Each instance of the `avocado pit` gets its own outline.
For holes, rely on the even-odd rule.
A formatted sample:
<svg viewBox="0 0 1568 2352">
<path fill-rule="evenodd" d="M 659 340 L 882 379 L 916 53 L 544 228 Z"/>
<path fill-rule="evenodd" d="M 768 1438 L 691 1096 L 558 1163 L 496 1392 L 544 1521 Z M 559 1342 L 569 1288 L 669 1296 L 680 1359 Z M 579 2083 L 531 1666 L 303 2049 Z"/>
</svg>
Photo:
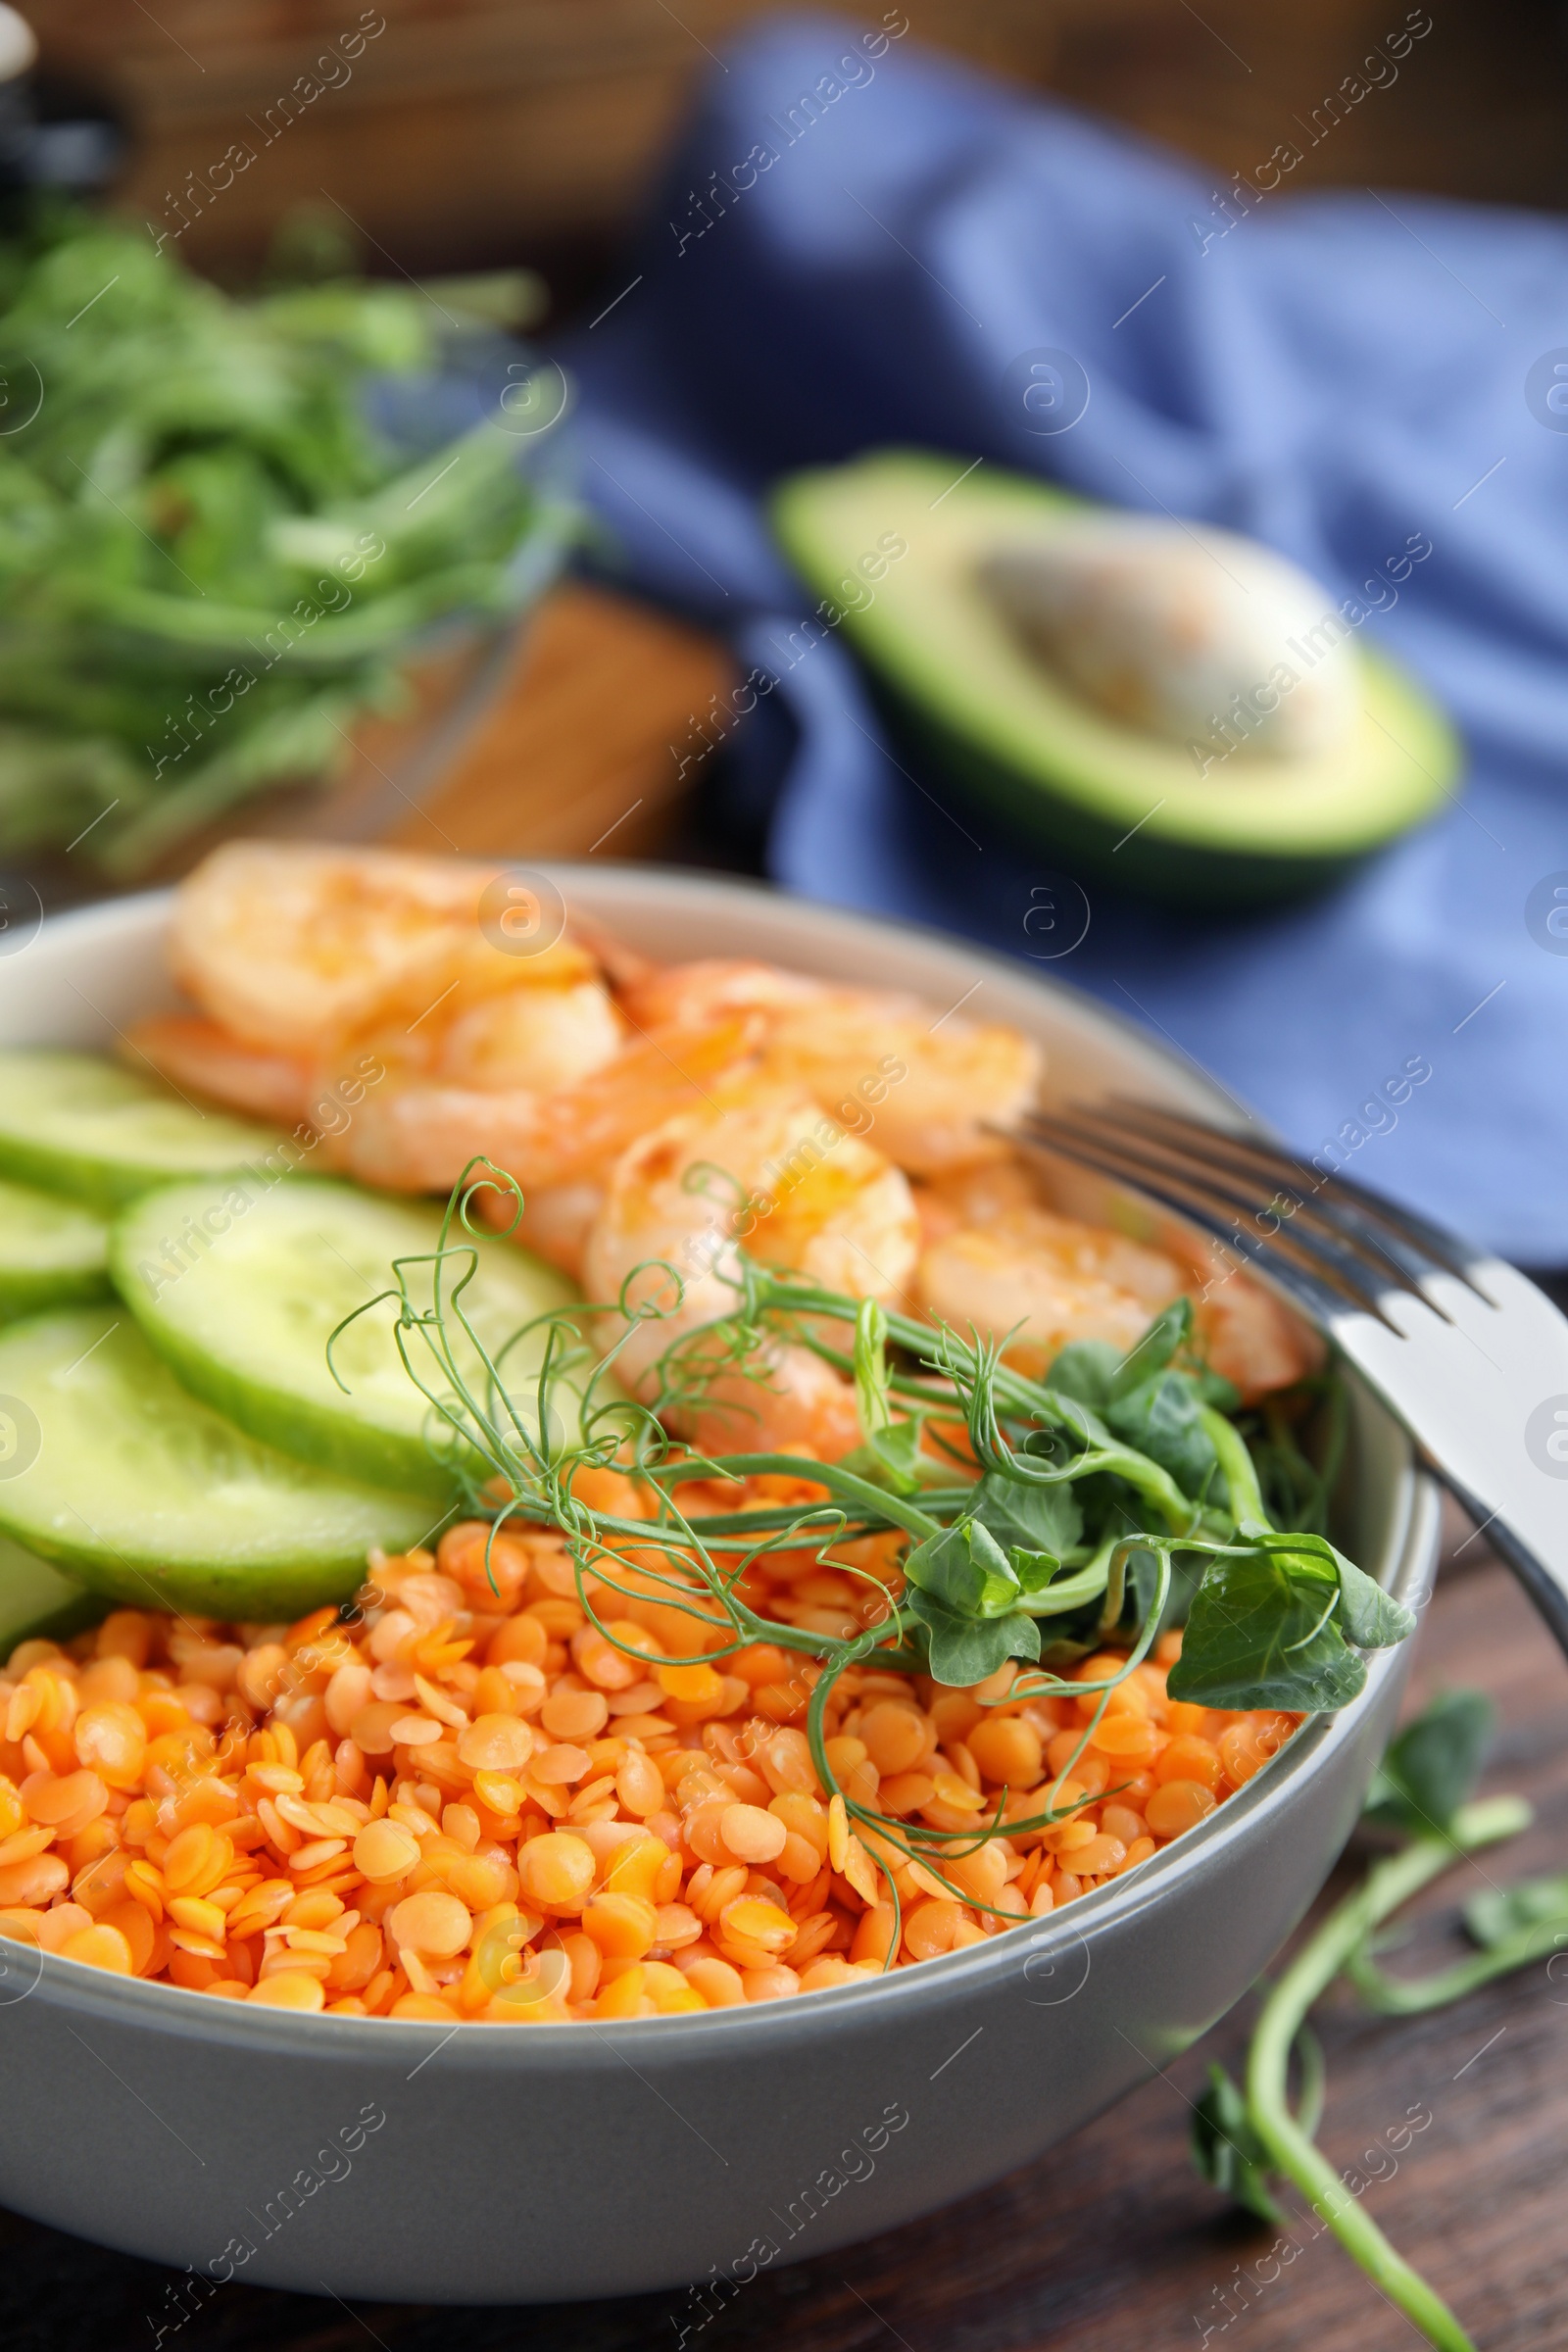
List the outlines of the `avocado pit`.
<svg viewBox="0 0 1568 2352">
<path fill-rule="evenodd" d="M 1008 540 L 982 555 L 976 570 L 981 589 L 1030 656 L 1096 711 L 1152 738 L 1187 746 L 1239 736 L 1238 757 L 1251 763 L 1297 763 L 1321 758 L 1348 743 L 1358 721 L 1358 683 L 1352 651 L 1343 631 L 1323 626 L 1337 607 L 1327 590 L 1274 552 L 1228 532 L 1172 525 L 1134 516 L 1086 516 L 1037 538 Z"/>
</svg>

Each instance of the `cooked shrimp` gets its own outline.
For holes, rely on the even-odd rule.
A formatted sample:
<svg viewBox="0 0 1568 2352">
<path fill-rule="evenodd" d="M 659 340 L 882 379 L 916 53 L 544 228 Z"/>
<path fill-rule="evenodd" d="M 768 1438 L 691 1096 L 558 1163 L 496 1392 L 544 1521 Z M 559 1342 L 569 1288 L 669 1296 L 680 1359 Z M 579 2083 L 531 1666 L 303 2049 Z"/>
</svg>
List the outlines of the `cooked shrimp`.
<svg viewBox="0 0 1568 2352">
<path fill-rule="evenodd" d="M 390 1069 L 372 1054 L 360 1057 L 380 1075 L 353 1088 L 354 1110 L 345 1116 L 334 1064 L 316 1066 L 244 1045 L 212 1022 L 173 1016 L 145 1020 L 129 1032 L 130 1051 L 174 1085 L 288 1126 L 313 1125 L 324 1143 L 321 1162 L 368 1183 L 396 1191 L 448 1191 L 473 1156 L 485 1153 L 501 1168 L 527 1148 L 537 1114 L 538 1097 L 521 1089 L 502 1092 L 443 1085 L 417 1071 Z"/>
<path fill-rule="evenodd" d="M 1182 1273 L 1167 1256 L 1122 1237 L 1039 1208 L 1013 1207 L 986 1225 L 961 1227 L 924 1249 L 916 1280 L 920 1301 L 932 1315 L 964 1332 L 972 1325 L 984 1336 L 999 1339 L 1011 1331 L 1006 1360 L 1033 1377 L 1042 1374 L 1062 1347 L 1075 1340 L 1096 1339 L 1129 1351 L 1153 1316 L 1182 1293 Z"/>
<path fill-rule="evenodd" d="M 676 1114 L 714 1101 L 715 1090 L 733 1086 L 755 1058 L 756 1022 L 730 1017 L 673 1025 L 633 1037 L 615 1056 L 573 1085 L 541 1102 L 525 1161 L 514 1171 L 524 1185 L 551 1186 L 607 1173 L 628 1145 Z"/>
<path fill-rule="evenodd" d="M 1327 1354 L 1323 1341 L 1268 1289 L 1238 1268 L 1216 1276 L 1211 1257 L 1206 1262 L 1193 1250 L 1186 1284 L 1195 1300 L 1195 1329 L 1211 1368 L 1234 1384 L 1246 1403 L 1274 1390 L 1292 1385 L 1322 1367 Z"/>
<path fill-rule="evenodd" d="M 1035 1168 L 1017 1153 L 986 1161 L 916 1186 L 915 1198 L 920 1216 L 923 1247 L 958 1231 L 973 1226 L 987 1226 L 1013 1209 L 1032 1209 L 1050 1206 Z"/>
<path fill-rule="evenodd" d="M 617 984 L 617 997 L 629 1019 L 642 1028 L 711 1020 L 745 1010 L 771 1009 L 815 1000 L 823 993 L 823 984 L 803 974 L 755 960 L 706 958 L 674 965 L 648 964 L 634 979 Z"/>
<path fill-rule="evenodd" d="M 243 1044 L 216 1022 L 186 1015 L 153 1016 L 134 1024 L 128 1035 L 129 1059 L 146 1064 L 180 1092 L 187 1089 L 254 1116 L 290 1126 L 308 1119 L 313 1076 L 308 1064 L 289 1056 Z"/>
<path fill-rule="evenodd" d="M 440 1078 L 481 1091 L 539 1090 L 542 1094 L 572 1086 L 611 1060 L 621 1049 L 623 1033 L 607 991 L 596 977 L 548 986 L 531 986 L 488 997 L 443 1022 L 436 1033 L 434 1062 Z"/>
<path fill-rule="evenodd" d="M 475 1196 L 475 1210 L 481 1217 L 580 1283 L 589 1236 L 605 1200 L 605 1181 L 586 1178 L 550 1187 L 531 1187 L 525 1192 L 520 1215 L 514 1221 L 515 1199 L 507 1189 L 485 1190 Z"/>
<path fill-rule="evenodd" d="M 408 1079 L 390 1071 L 384 1081 L 368 1092 L 349 1122 L 323 1140 L 323 1163 L 368 1184 L 391 1191 L 448 1193 L 473 1159 L 483 1156 L 503 1170 L 525 1150 L 539 1099 L 523 1090 L 493 1093 Z"/>
<path fill-rule="evenodd" d="M 1048 1209 L 1033 1170 L 1015 1156 L 918 1190 L 923 1245 L 915 1285 L 923 1306 L 961 1331 L 972 1325 L 992 1339 L 1015 1330 L 1006 1358 L 1032 1376 L 1044 1371 L 1059 1348 L 1074 1340 L 1098 1339 L 1129 1350 L 1153 1316 L 1185 1291 L 1193 1297 L 1197 1345 L 1213 1370 L 1236 1385 L 1245 1402 L 1299 1379 L 1323 1360 L 1320 1343 L 1274 1296 L 1241 1270 L 1219 1267 L 1177 1226 L 1161 1230 L 1159 1248 Z"/>
<path fill-rule="evenodd" d="M 496 1161 L 518 1179 L 525 1203 L 514 1237 L 580 1281 L 587 1240 L 615 1161 L 633 1141 L 677 1113 L 711 1100 L 710 1089 L 744 1070 L 754 1058 L 755 1023 L 742 1017 L 705 1026 L 677 1025 L 638 1037 L 615 1057 L 578 1085 L 537 1102 L 527 1142 L 510 1158 Z M 512 1226 L 513 1201 L 500 1193 L 480 1196 L 480 1211 L 499 1225 Z"/>
<path fill-rule="evenodd" d="M 944 1020 L 913 1000 L 837 989 L 811 1004 L 792 1007 L 776 1015 L 765 1058 L 772 1075 L 807 1086 L 823 1107 L 849 1122 L 859 1113 L 891 1159 L 913 1173 L 930 1174 L 1001 1156 L 1008 1147 L 989 1130 L 1009 1124 L 1034 1102 L 1043 1055 L 1020 1032 L 1003 1024 L 980 1024 L 952 1013 Z"/>
<path fill-rule="evenodd" d="M 658 970 L 621 992 L 622 1004 L 634 1020 L 750 1007 L 766 1017 L 765 1067 L 778 1084 L 803 1086 L 837 1119 L 860 1134 L 875 1132 L 879 1146 L 899 1166 L 928 1175 L 1003 1155 L 1008 1148 L 988 1129 L 1012 1122 L 1035 1099 L 1043 1061 L 1039 1049 L 1008 1025 L 976 1023 L 956 1011 L 945 1014 L 909 996 L 816 982 L 766 964 L 713 959 Z"/>
<path fill-rule="evenodd" d="M 248 1046 L 214 1021 L 164 1015 L 139 1024 L 130 1034 L 131 1051 L 175 1085 L 285 1124 L 312 1123 L 323 1131 L 322 1163 L 388 1190 L 446 1192 L 476 1155 L 514 1176 L 526 1193 L 520 1238 L 574 1274 L 611 1167 L 628 1144 L 674 1113 L 707 1100 L 710 1087 L 754 1058 L 756 1021 L 733 1018 L 637 1036 L 605 1058 L 600 1051 L 602 992 L 575 981 L 559 990 L 488 999 L 446 1030 L 401 1037 L 379 1031 L 316 1062 Z M 354 1113 L 345 1117 L 337 1076 L 345 1062 L 375 1067 L 380 1076 L 353 1089 Z M 501 1223 L 512 1223 L 512 1200 L 486 1195 L 480 1204 Z"/>
<path fill-rule="evenodd" d="M 566 939 L 525 956 L 508 954 L 486 933 L 479 905 L 491 868 L 388 854 L 286 845 L 236 844 L 210 857 L 180 889 L 173 923 L 173 968 L 208 1018 L 143 1022 L 129 1045 L 173 1082 L 253 1112 L 326 1129 L 330 1163 L 375 1184 L 406 1191 L 446 1190 L 477 1153 L 506 1168 L 523 1160 L 544 1103 L 569 1091 L 620 1054 L 625 1030 L 605 983 L 584 948 Z M 379 1073 L 373 1089 L 356 1093 L 357 1113 L 346 1119 L 336 1094 L 341 1070 L 365 1066 L 367 1054 Z"/>
<path fill-rule="evenodd" d="M 515 1179 L 529 1200 L 588 1183 L 601 1189 L 615 1159 L 630 1142 L 665 1117 L 704 1099 L 705 1083 L 746 1060 L 750 1041 L 744 1028 L 732 1022 L 719 1029 L 640 1040 L 577 1084 L 549 1091 L 444 1084 L 440 1069 L 428 1075 L 394 1068 L 366 1096 L 354 1119 L 326 1141 L 329 1163 L 371 1184 L 398 1190 L 446 1192 L 477 1155 Z M 512 1202 L 495 1211 L 510 1224 Z"/>
<path fill-rule="evenodd" d="M 859 1297 L 901 1296 L 917 1254 L 917 1219 L 906 1180 L 879 1152 L 824 1116 L 804 1092 L 773 1089 L 759 1093 L 734 1089 L 716 1109 L 676 1117 L 629 1148 L 615 1167 L 584 1252 L 587 1288 L 596 1298 L 643 1308 L 646 1320 L 607 1312 L 599 1335 L 605 1347 L 620 1342 L 616 1370 L 631 1393 L 652 1400 L 662 1390 L 661 1362 L 677 1343 L 701 1360 L 703 1328 L 734 1312 L 740 1250 Z M 718 1369 L 704 1385 L 704 1406 L 687 1417 L 686 1431 L 699 1445 L 769 1447 L 805 1445 L 822 1459 L 836 1459 L 858 1441 L 855 1401 L 850 1385 L 803 1345 L 778 1343 L 744 1369 Z M 675 1268 L 678 1290 L 662 1267 Z"/>
<path fill-rule="evenodd" d="M 339 1055 L 337 1063 L 318 1067 L 243 1045 L 213 1022 L 182 1016 L 162 1016 L 137 1023 L 126 1039 L 132 1055 L 174 1084 L 305 1134 L 314 1127 L 322 1146 L 321 1164 L 394 1191 L 447 1191 L 476 1153 L 499 1154 L 528 1137 L 536 1097 L 515 1092 L 504 1095 L 440 1086 L 405 1069 L 394 1073 L 372 1053 Z"/>
<path fill-rule="evenodd" d="M 322 1123 L 318 1107 L 348 1070 L 376 1069 L 376 1100 L 365 1109 L 362 1133 L 339 1149 L 340 1165 L 396 1190 L 445 1189 L 475 1151 L 489 1151 L 501 1164 L 527 1145 L 539 1102 L 552 1099 L 604 1060 L 608 1000 L 577 984 L 533 996 L 521 1006 L 514 999 L 492 999 L 427 1041 L 373 1032 L 318 1057 L 291 1056 L 247 1044 L 215 1022 L 187 1016 L 157 1016 L 133 1025 L 126 1040 L 131 1057 L 150 1065 L 174 1085 L 279 1123 Z M 607 1033 L 612 1054 L 620 1042 L 612 1027 Z M 430 1173 L 455 1161 L 451 1176 Z"/>
<path fill-rule="evenodd" d="M 440 1030 L 488 997 L 550 993 L 586 982 L 601 987 L 592 957 L 568 937 L 525 956 L 496 946 L 481 921 L 479 899 L 496 869 L 475 863 L 359 849 L 241 841 L 213 853 L 179 888 L 172 930 L 172 964 L 175 977 L 206 1012 L 238 1039 L 263 1049 L 315 1059 L 377 1027 L 412 1035 L 456 994 L 458 1004 L 441 1011 Z M 613 1050 L 618 1035 L 612 1023 L 599 1041 L 599 1059 Z"/>
</svg>

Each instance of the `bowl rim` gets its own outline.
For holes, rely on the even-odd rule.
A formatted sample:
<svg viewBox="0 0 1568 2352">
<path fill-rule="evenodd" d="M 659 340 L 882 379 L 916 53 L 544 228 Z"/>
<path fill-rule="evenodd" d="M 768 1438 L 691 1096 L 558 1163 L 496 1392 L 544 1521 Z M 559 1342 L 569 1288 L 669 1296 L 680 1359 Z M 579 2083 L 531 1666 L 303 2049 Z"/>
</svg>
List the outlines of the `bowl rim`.
<svg viewBox="0 0 1568 2352">
<path fill-rule="evenodd" d="M 1359 1737 L 1360 1721 L 1404 1663 L 1403 1644 L 1368 1655 L 1366 1686 L 1345 1709 L 1309 1718 L 1263 1769 L 1204 1820 L 1122 1877 L 985 1941 L 860 1984 L 828 1987 L 804 1997 L 685 2016 L 607 2022 L 551 2020 L 546 2031 L 498 2033 L 480 2019 L 452 2022 L 329 2016 L 215 1997 L 172 1984 L 126 1978 L 0 1936 L 0 2012 L 40 1991 L 48 2004 L 111 2024 L 172 2032 L 186 2039 L 294 2058 L 416 2060 L 409 2081 L 439 2052 L 466 2071 L 499 2062 L 545 2073 L 613 2070 L 630 2064 L 614 2039 L 624 2029 L 660 2028 L 637 2038 L 639 2061 L 687 2070 L 705 2054 L 717 2061 L 743 2043 L 788 2040 L 801 2033 L 853 2031 L 873 1994 L 881 2022 L 909 2022 L 969 1992 L 978 1995 L 1035 1963 L 1052 1967 L 1076 1946 L 1092 1967 L 1091 1936 L 1107 1934 L 1211 1865 L 1218 1845 L 1284 1811 L 1302 1778 L 1326 1770 L 1338 1749 Z M 850 943 L 870 930 L 995 969 L 1014 987 L 1029 982 L 1065 999 L 1084 1026 L 1103 1024 L 1153 1067 L 1173 1071 L 1234 1127 L 1251 1121 L 1252 1113 L 1178 1047 L 1154 1041 L 1139 1024 L 1072 984 L 938 929 L 791 897 L 755 880 L 652 864 L 468 859 L 473 864 L 558 878 L 566 893 L 579 881 L 627 906 L 649 888 L 668 906 L 695 894 L 715 908 L 747 898 L 790 908 Z M 1390 1591 L 1419 1608 L 1431 1587 L 1441 1511 L 1438 1488 L 1405 1442 L 1394 1482 L 1395 1522 L 1387 1543 Z M 143 922 L 172 902 L 172 887 L 105 900 L 44 918 L 39 938 Z M 28 1954 L 21 1971 L 2 1956 Z M 32 1981 L 8 1991 L 7 1977 Z"/>
</svg>

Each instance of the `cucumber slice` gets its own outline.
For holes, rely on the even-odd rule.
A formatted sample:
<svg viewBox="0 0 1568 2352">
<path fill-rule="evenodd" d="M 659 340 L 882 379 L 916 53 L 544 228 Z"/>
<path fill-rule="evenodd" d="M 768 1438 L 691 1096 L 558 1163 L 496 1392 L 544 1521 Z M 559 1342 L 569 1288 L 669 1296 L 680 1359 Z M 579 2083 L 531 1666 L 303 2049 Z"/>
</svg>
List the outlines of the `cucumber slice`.
<svg viewBox="0 0 1568 2352">
<path fill-rule="evenodd" d="M 63 1640 L 96 1621 L 105 1613 L 105 1601 L 6 1537 L 0 1537 L 0 1660 L 8 1660 L 18 1645 L 27 1639 Z"/>
<path fill-rule="evenodd" d="M 98 1056 L 62 1051 L 0 1051 L 0 1174 L 110 1211 L 157 1183 L 238 1167 L 276 1149 L 281 1140 L 276 1131 L 189 1103 L 159 1083 Z"/>
<path fill-rule="evenodd" d="M 184 1609 L 229 1621 L 280 1620 L 348 1593 L 364 1579 L 368 1548 L 406 1549 L 429 1532 L 432 1513 L 424 1501 L 348 1484 L 257 1444 L 188 1394 L 146 1344 L 130 1315 L 118 1305 L 62 1311 L 18 1323 L 0 1333 L 0 1531 L 96 1591 L 132 1606 Z"/>
<path fill-rule="evenodd" d="M 112 1295 L 108 1274 L 107 1228 L 102 1219 L 75 1203 L 57 1200 L 41 1192 L 0 1181 L 0 1322 L 66 1304 L 90 1301 Z"/>
<path fill-rule="evenodd" d="M 327 1341 L 343 1319 L 393 1284 L 392 1260 L 430 1253 L 438 1245 L 442 1211 L 317 1178 L 274 1183 L 246 1177 L 162 1188 L 127 1207 L 112 1232 L 111 1261 L 116 1283 L 154 1347 L 191 1391 L 266 1444 L 345 1475 L 448 1500 L 453 1477 L 432 1448 L 452 1437 L 404 1367 L 394 1337 L 396 1306 L 389 1299 L 350 1325 L 332 1351 L 348 1395 L 327 1365 Z M 461 1304 L 493 1359 L 519 1329 L 575 1296 L 564 1278 L 508 1241 L 477 1239 L 479 1268 Z M 507 1352 L 506 1386 L 531 1430 L 537 1429 L 535 1385 L 544 1337 L 532 1334 Z M 466 1378 L 482 1395 L 480 1361 L 453 1313 L 446 1323 Z M 411 1356 L 433 1385 L 446 1386 L 422 1340 L 411 1334 Z"/>
</svg>

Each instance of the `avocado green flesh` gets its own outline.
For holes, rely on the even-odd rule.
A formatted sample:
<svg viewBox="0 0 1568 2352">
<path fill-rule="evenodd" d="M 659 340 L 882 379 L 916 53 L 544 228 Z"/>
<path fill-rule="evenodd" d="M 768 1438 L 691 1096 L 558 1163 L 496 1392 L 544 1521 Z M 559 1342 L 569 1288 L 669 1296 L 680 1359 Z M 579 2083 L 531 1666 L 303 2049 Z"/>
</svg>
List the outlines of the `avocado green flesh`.
<svg viewBox="0 0 1568 2352">
<path fill-rule="evenodd" d="M 1350 648 L 1361 678 L 1361 723 L 1347 745 L 1319 759 L 1264 761 L 1239 749 L 1200 775 L 1190 750 L 1102 716 L 1031 655 L 976 576 L 981 561 L 1010 544 L 1037 543 L 1068 517 L 1095 511 L 1089 503 L 1031 479 L 983 466 L 966 476 L 954 457 L 896 452 L 788 478 L 773 495 L 773 522 L 787 554 L 819 596 L 841 609 L 843 630 L 868 667 L 875 695 L 899 746 L 929 774 L 947 779 L 1078 869 L 1185 906 L 1258 904 L 1314 889 L 1425 817 L 1449 794 L 1460 760 L 1453 730 L 1423 690 L 1355 636 Z M 872 578 L 863 564 L 892 533 L 908 549 Z"/>
</svg>

